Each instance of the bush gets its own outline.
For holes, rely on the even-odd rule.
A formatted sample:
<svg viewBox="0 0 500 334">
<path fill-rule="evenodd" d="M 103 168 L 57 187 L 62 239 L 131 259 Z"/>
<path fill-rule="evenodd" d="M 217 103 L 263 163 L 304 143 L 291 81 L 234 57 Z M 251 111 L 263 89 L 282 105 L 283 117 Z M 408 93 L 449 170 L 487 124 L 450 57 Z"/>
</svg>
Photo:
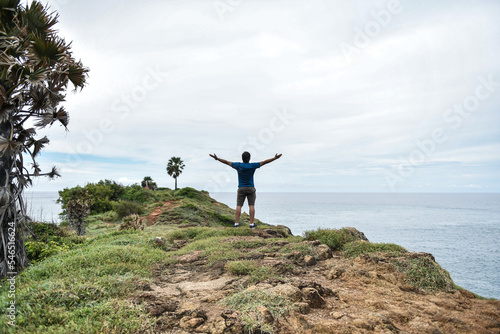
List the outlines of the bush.
<svg viewBox="0 0 500 334">
<path fill-rule="evenodd" d="M 226 265 L 226 269 L 232 274 L 241 276 L 242 275 L 248 275 L 252 273 L 254 271 L 258 269 L 258 268 L 257 264 L 253 261 L 247 260 L 244 260 L 240 261 L 232 261 L 227 263 Z"/>
<path fill-rule="evenodd" d="M 203 202 L 211 202 L 213 201 L 210 197 L 207 191 L 199 191 L 193 188 L 187 187 L 180 189 L 174 193 L 177 196 L 190 198 Z"/>
<path fill-rule="evenodd" d="M 120 200 L 114 204 L 113 208 L 116 213 L 117 214 L 119 219 L 120 219 L 127 216 L 135 214 L 139 215 L 143 213 L 144 213 L 144 208 L 140 204 L 133 202 L 122 200 Z"/>
<path fill-rule="evenodd" d="M 398 245 L 390 243 L 374 243 L 363 241 L 355 241 L 344 245 L 344 257 L 356 257 L 362 254 L 366 255 L 370 253 L 379 252 L 387 253 L 394 256 L 399 256 L 408 251 L 406 249 Z"/>
<path fill-rule="evenodd" d="M 136 184 L 131 186 L 127 187 L 124 193 L 121 197 L 121 199 L 127 200 L 127 201 L 140 203 L 142 204 L 152 197 L 151 192 L 151 190 L 146 189 Z"/>
<path fill-rule="evenodd" d="M 252 290 L 254 291 L 244 291 L 236 293 L 223 299 L 220 303 L 231 310 L 240 311 L 242 315 L 241 318 L 245 324 L 250 333 L 257 332 L 265 332 L 272 333 L 273 329 L 269 324 L 265 324 L 259 311 L 259 306 L 265 306 L 271 313 L 274 319 L 277 320 L 284 316 L 286 313 L 291 312 L 294 308 L 292 301 L 282 296 L 264 291 Z"/>
<path fill-rule="evenodd" d="M 396 260 L 392 262 L 395 266 L 397 270 L 405 274 L 407 282 L 416 287 L 431 292 L 439 290 L 449 292 L 453 290 L 454 284 L 449 273 L 429 257 L 404 257 L 406 258 Z"/>
<path fill-rule="evenodd" d="M 25 243 L 25 247 L 28 258 L 32 264 L 40 261 L 52 255 L 69 250 L 71 248 L 75 245 L 83 243 L 86 239 L 73 234 L 69 234 L 68 231 L 55 224 L 49 223 L 44 223 L 30 222 L 27 227 L 35 234 L 28 237 Z"/>
<path fill-rule="evenodd" d="M 67 232 L 57 225 L 53 223 L 45 223 L 31 222 L 28 225 L 29 230 L 34 234 L 34 238 L 39 241 L 46 241 L 51 240 L 51 238 L 55 236 L 60 237 L 66 236 Z"/>
<path fill-rule="evenodd" d="M 323 229 L 319 228 L 319 229 L 312 231 L 304 231 L 306 240 L 317 240 L 324 244 L 328 246 L 334 251 L 342 250 L 345 244 L 361 239 L 349 230 L 345 228 L 339 230 L 333 229 Z"/>
<path fill-rule="evenodd" d="M 29 241 L 25 243 L 25 247 L 28 258 L 32 264 L 40 261 L 52 255 L 69 250 L 70 248 L 69 246 L 63 243 L 59 243 L 55 241 L 44 242 L 42 241 L 38 242 L 38 241 Z"/>
</svg>

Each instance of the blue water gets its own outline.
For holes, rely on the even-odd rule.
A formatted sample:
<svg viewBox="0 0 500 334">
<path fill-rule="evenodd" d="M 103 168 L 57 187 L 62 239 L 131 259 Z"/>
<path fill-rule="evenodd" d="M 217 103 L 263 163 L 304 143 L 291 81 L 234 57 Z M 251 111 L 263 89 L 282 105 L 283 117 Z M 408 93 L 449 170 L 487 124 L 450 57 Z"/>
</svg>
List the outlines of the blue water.
<svg viewBox="0 0 500 334">
<path fill-rule="evenodd" d="M 365 233 L 368 239 L 373 242 L 396 243 L 411 251 L 432 253 L 442 267 L 449 271 L 455 283 L 484 297 L 500 299 L 500 198 L 500 194 L 432 194 L 314 193 L 258 193 L 256 205 L 256 218 L 273 225 L 287 225 L 294 235 L 300 235 L 305 231 L 320 228 L 337 228 L 352 226 Z M 26 194 L 28 209 L 36 219 L 47 221 L 59 221 L 60 205 L 56 204 L 57 192 L 35 192 Z M 211 193 L 213 198 L 235 209 L 236 193 Z M 248 208 L 245 204 L 243 210 L 248 212 Z"/>
</svg>

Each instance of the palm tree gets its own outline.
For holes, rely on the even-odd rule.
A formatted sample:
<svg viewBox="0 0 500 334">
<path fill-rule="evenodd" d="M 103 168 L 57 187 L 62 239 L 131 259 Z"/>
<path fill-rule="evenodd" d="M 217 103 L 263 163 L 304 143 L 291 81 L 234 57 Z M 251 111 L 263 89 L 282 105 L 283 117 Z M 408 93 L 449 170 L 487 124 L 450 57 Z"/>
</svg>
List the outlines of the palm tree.
<svg viewBox="0 0 500 334">
<path fill-rule="evenodd" d="M 67 128 L 69 117 L 65 108 L 59 105 L 64 99 L 70 82 L 75 90 L 84 88 L 89 71 L 80 61 L 76 61 L 72 56 L 70 44 L 58 36 L 54 27 L 59 19 L 56 12 L 48 13 L 49 9 L 38 2 L 34 1 L 30 4 L 22 5 L 20 0 L 2 0 L 0 4 L 0 239 L 0 277 L 6 277 L 8 273 L 16 273 L 26 266 L 28 262 L 24 245 L 24 232 L 27 228 L 25 223 L 31 219 L 26 214 L 26 209 L 23 198 L 23 190 L 32 183 L 32 178 L 44 175 L 52 178 L 60 175 L 54 166 L 49 173 L 43 173 L 36 159 L 49 140 L 46 136 L 40 138 L 35 135 L 37 130 L 57 123 Z"/>
<path fill-rule="evenodd" d="M 157 187 L 157 185 L 150 176 L 146 176 L 146 178 L 145 176 L 142 182 L 141 180 L 141 185 L 143 188 L 147 188 L 152 190 L 154 191 Z"/>
<path fill-rule="evenodd" d="M 167 168 L 166 169 L 168 174 L 175 179 L 175 190 L 177 190 L 177 178 L 181 175 L 182 171 L 185 166 L 183 162 L 180 157 L 172 157 L 168 162 Z"/>
</svg>

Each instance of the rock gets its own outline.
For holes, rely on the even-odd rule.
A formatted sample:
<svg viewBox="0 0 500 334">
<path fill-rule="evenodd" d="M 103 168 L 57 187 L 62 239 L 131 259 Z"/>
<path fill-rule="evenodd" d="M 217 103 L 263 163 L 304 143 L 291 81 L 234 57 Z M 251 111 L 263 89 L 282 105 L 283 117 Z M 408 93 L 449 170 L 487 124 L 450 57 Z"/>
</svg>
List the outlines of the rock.
<svg viewBox="0 0 500 334">
<path fill-rule="evenodd" d="M 265 239 L 270 238 L 283 238 L 283 235 L 274 229 L 253 229 L 253 233 L 254 235 Z"/>
<path fill-rule="evenodd" d="M 287 259 L 291 260 L 291 261 L 297 265 L 302 266 L 304 263 L 304 256 L 301 252 L 297 251 L 294 251 L 287 255 Z"/>
<path fill-rule="evenodd" d="M 279 233 L 283 235 L 283 237 L 293 236 L 293 235 L 290 228 L 286 226 L 282 225 L 278 225 L 277 227 L 279 228 Z"/>
<path fill-rule="evenodd" d="M 176 259 L 181 263 L 192 263 L 197 261 L 200 260 L 202 252 L 200 251 L 195 251 L 195 252 L 187 254 L 181 256 L 177 256 Z"/>
<path fill-rule="evenodd" d="M 343 317 L 344 315 L 345 317 L 345 314 L 341 312 L 335 311 L 333 312 L 331 312 L 330 315 L 333 319 L 337 320 Z"/>
<path fill-rule="evenodd" d="M 304 302 L 297 302 L 293 304 L 301 314 L 308 314 L 310 311 L 310 307 L 308 303 Z"/>
<path fill-rule="evenodd" d="M 193 329 L 199 326 L 205 322 L 205 319 L 201 318 L 193 318 L 185 317 L 180 320 L 180 327 L 184 328 L 185 329 Z"/>
<path fill-rule="evenodd" d="M 365 330 L 372 331 L 375 329 L 375 325 L 370 321 L 363 319 L 354 319 L 352 323 L 354 326 Z"/>
<path fill-rule="evenodd" d="M 316 260 L 313 256 L 309 255 L 306 255 L 304 258 L 305 265 L 308 266 L 313 266 L 317 264 Z"/>
<path fill-rule="evenodd" d="M 302 296 L 300 289 L 290 284 L 280 284 L 269 290 L 271 292 L 277 294 L 286 298 L 292 301 L 292 302 L 296 302 L 301 300 Z"/>
<path fill-rule="evenodd" d="M 329 288 L 325 288 L 320 284 L 317 283 L 313 281 L 299 281 L 301 282 L 296 282 L 293 284 L 301 290 L 305 288 L 312 288 L 318 291 L 321 296 L 323 297 L 335 295 L 338 295 Z"/>
<path fill-rule="evenodd" d="M 304 330 L 308 330 L 312 328 L 313 327 L 307 320 L 305 316 L 301 314 L 296 313 L 291 315 L 287 318 L 287 320 L 292 327 L 292 328 L 297 329 L 299 329 L 294 332 L 299 333 L 304 333 Z M 305 332 L 308 333 L 310 332 Z"/>
<path fill-rule="evenodd" d="M 361 240 L 365 241 L 369 241 L 366 237 L 363 232 L 360 231 L 353 227 L 345 227 L 344 230 L 346 230 L 353 236 Z"/>
<path fill-rule="evenodd" d="M 434 256 L 432 254 L 423 252 L 414 252 L 409 254 L 409 257 L 413 259 L 418 258 L 428 258 L 432 260 L 434 262 L 436 262 Z"/>
<path fill-rule="evenodd" d="M 270 324 L 274 322 L 274 318 L 268 308 L 262 305 L 259 305 L 257 309 L 261 316 L 263 323 L 268 324 Z"/>
<path fill-rule="evenodd" d="M 467 298 L 473 299 L 477 297 L 471 292 L 467 290 L 463 289 L 462 289 L 458 291 L 460 292 L 460 294 Z"/>
<path fill-rule="evenodd" d="M 142 294 L 135 298 L 135 302 L 140 303 L 144 303 L 146 312 L 147 312 L 156 317 L 157 317 L 166 312 L 173 312 L 177 310 L 178 306 L 178 302 L 168 297 L 160 297 L 148 292 Z"/>
<path fill-rule="evenodd" d="M 345 271 L 345 269 L 341 268 L 335 268 L 328 272 L 326 276 L 327 276 L 328 279 L 336 279 L 340 277 Z"/>
<path fill-rule="evenodd" d="M 321 244 L 316 249 L 316 255 L 319 261 L 324 261 L 328 259 L 332 258 L 332 253 L 331 249 L 327 245 Z"/>
<path fill-rule="evenodd" d="M 318 290 L 317 290 L 313 288 L 306 288 L 302 289 L 302 296 L 305 301 L 312 307 L 310 308 L 323 308 L 326 304 L 326 302 L 324 298 L 319 294 Z"/>
<path fill-rule="evenodd" d="M 313 247 L 317 247 L 322 244 L 321 243 L 321 242 L 317 240 L 313 240 L 311 241 L 303 241 L 302 243 Z"/>
<path fill-rule="evenodd" d="M 233 333 L 235 334 L 244 333 L 244 327 L 240 320 L 241 314 L 240 312 L 226 311 L 222 313 L 221 312 L 221 316 L 225 321 L 225 328 L 222 333 Z"/>
</svg>

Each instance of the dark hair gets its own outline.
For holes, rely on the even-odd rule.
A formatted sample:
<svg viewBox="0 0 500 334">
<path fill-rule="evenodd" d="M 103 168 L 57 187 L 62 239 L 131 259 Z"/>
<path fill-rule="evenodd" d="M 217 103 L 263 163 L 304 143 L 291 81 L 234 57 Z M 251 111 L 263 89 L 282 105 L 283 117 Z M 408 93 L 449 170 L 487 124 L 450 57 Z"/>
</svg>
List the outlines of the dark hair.
<svg viewBox="0 0 500 334">
<path fill-rule="evenodd" d="M 250 159 L 251 156 L 249 152 L 245 151 L 244 153 L 243 151 L 242 158 L 243 162 L 245 163 L 249 163 Z"/>
</svg>

